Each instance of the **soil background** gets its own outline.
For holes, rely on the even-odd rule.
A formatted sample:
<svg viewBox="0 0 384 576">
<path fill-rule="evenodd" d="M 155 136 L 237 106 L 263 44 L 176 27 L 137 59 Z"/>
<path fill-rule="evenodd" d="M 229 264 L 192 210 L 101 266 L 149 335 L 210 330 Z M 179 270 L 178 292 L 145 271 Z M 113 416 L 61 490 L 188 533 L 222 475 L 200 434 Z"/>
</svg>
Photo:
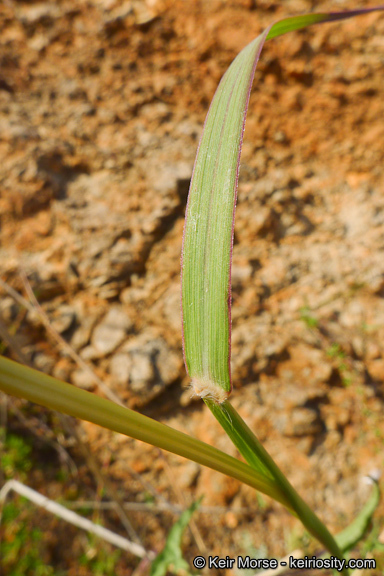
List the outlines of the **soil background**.
<svg viewBox="0 0 384 576">
<path fill-rule="evenodd" d="M 237 454 L 201 401 L 192 397 L 182 359 L 180 317 L 180 256 L 185 204 L 196 150 L 207 110 L 222 74 L 239 51 L 273 21 L 297 13 L 367 7 L 369 2 L 286 0 L 282 3 L 265 0 L 103 0 L 44 2 L 4 0 L 0 5 L 0 220 L 1 323 L 4 354 L 100 395 L 116 394 L 126 405 L 233 454 Z M 266 43 L 258 66 L 248 114 L 240 172 L 233 258 L 233 403 L 305 499 L 335 533 L 345 527 L 359 511 L 370 493 L 363 476 L 384 467 L 384 168 L 384 15 L 372 14 L 336 24 L 317 26 Z M 90 424 L 71 421 L 14 398 L 2 399 L 2 426 L 31 440 L 34 464 L 23 481 L 51 498 L 69 501 L 130 502 L 126 513 L 138 537 L 148 550 L 160 551 L 179 511 L 204 494 L 192 532 L 185 533 L 184 548 L 188 562 L 197 554 L 282 556 L 306 542 L 301 527 L 281 506 L 224 476 Z M 57 574 L 88 575 L 93 571 L 78 559 L 90 547 L 84 534 L 41 512 L 28 522 L 44 528 L 43 559 Z M 113 574 L 128 576 L 138 568 L 138 559 L 124 553 L 116 561 Z M 126 535 L 121 518 L 113 511 L 92 512 L 105 526 Z M 376 525 L 382 530 L 383 504 L 376 513 Z M 11 288 L 36 307 L 28 310 Z M 76 363 L 64 343 L 79 355 L 84 364 Z M 37 309 L 29 287 L 42 307 Z M 49 330 L 42 323 L 42 313 L 49 322 Z"/>
</svg>

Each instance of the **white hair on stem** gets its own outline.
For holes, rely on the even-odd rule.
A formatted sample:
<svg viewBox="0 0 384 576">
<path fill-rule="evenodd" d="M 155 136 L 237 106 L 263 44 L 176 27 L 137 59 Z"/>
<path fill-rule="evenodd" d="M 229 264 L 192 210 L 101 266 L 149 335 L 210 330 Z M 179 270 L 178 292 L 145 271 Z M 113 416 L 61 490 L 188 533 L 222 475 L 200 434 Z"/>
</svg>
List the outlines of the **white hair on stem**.
<svg viewBox="0 0 384 576">
<path fill-rule="evenodd" d="M 228 397 L 229 393 L 216 383 L 208 378 L 201 379 L 197 378 L 193 378 L 191 382 L 191 387 L 193 390 L 194 394 L 202 398 L 208 398 L 213 400 L 218 404 L 222 404 Z"/>
</svg>

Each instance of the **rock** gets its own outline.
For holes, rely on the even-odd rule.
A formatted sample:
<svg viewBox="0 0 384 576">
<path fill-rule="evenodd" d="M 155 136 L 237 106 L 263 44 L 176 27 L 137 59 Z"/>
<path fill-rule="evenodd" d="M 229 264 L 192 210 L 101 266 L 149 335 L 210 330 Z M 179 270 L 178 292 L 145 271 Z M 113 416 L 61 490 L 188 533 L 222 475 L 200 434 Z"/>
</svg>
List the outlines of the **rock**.
<svg viewBox="0 0 384 576">
<path fill-rule="evenodd" d="M 285 385 L 292 380 L 311 385 L 322 382 L 326 382 L 330 379 L 332 372 L 332 366 L 323 351 L 310 347 L 304 344 L 289 347 L 289 359 L 280 363 L 277 369 L 277 375 L 284 381 Z"/>
<path fill-rule="evenodd" d="M 181 292 L 180 281 L 172 283 L 169 287 L 159 299 L 153 307 L 152 312 L 158 317 L 164 317 L 164 323 L 172 334 L 169 341 L 172 339 L 172 343 L 177 339 L 178 343 L 180 343 L 181 337 Z M 140 294 L 138 294 L 138 295 L 140 299 Z"/>
<path fill-rule="evenodd" d="M 70 378 L 70 374 L 72 366 L 68 358 L 62 357 L 64 358 L 61 358 L 56 362 L 54 367 L 52 371 L 52 375 L 56 378 L 57 378 L 65 382 L 68 382 Z"/>
<path fill-rule="evenodd" d="M 381 349 L 377 342 L 373 340 L 368 340 L 367 344 L 366 342 L 366 346 L 365 355 L 367 360 L 374 360 L 378 359 L 382 356 Z"/>
<path fill-rule="evenodd" d="M 133 322 L 121 306 L 113 306 L 108 312 L 101 322 L 95 329 L 92 335 L 91 342 L 94 348 L 99 352 L 104 355 L 110 354 L 114 350 L 121 344 L 127 334 L 133 328 Z"/>
<path fill-rule="evenodd" d="M 54 358 L 43 353 L 38 353 L 33 359 L 34 366 L 39 370 L 45 373 L 50 374 L 52 371 L 55 364 L 55 360 Z"/>
<path fill-rule="evenodd" d="M 274 372 L 278 363 L 287 357 L 287 347 L 288 335 L 277 329 L 273 330 L 270 324 L 270 316 L 266 314 L 254 318 L 250 318 L 242 322 L 232 330 L 233 368 L 235 378 L 247 379 L 256 377 L 260 371 Z"/>
<path fill-rule="evenodd" d="M 132 362 L 131 358 L 128 354 L 124 353 L 117 353 L 111 358 L 110 365 L 110 371 L 112 375 L 115 380 L 119 385 L 123 385 L 128 384 L 131 375 L 132 378 Z"/>
<path fill-rule="evenodd" d="M 287 436 L 298 436 L 315 435 L 319 433 L 323 430 L 323 426 L 320 416 L 320 408 L 327 398 L 327 389 L 310 379 L 303 381 L 300 378 L 300 373 L 293 371 L 293 373 L 298 380 L 294 383 L 290 383 L 280 378 L 268 383 L 264 382 L 260 384 L 260 395 L 263 401 L 269 408 L 273 425 L 279 432 Z M 280 367 L 279 365 L 276 372 L 280 373 Z"/>
<path fill-rule="evenodd" d="M 178 474 L 177 484 L 182 490 L 187 488 L 191 488 L 195 484 L 200 472 L 200 466 L 196 463 L 191 461 L 184 464 L 180 469 L 180 474 Z"/>
<path fill-rule="evenodd" d="M 351 419 L 351 415 L 353 411 L 353 404 L 354 402 L 352 398 L 348 393 L 348 389 L 346 390 L 342 388 L 332 387 L 328 393 L 327 398 L 328 401 L 320 406 L 321 416 L 325 424 L 327 431 L 339 431 L 347 426 Z"/>
<path fill-rule="evenodd" d="M 287 260 L 283 256 L 269 259 L 260 271 L 259 274 L 264 284 L 273 290 L 277 290 L 282 288 L 286 284 L 290 274 L 289 272 Z"/>
<path fill-rule="evenodd" d="M 70 343 L 73 348 L 77 351 L 84 347 L 89 343 L 91 336 L 92 330 L 94 326 L 97 321 L 97 317 L 90 315 L 83 315 L 81 318 L 81 322 L 80 326 L 76 328 L 71 338 Z"/>
<path fill-rule="evenodd" d="M 0 302 L 0 313 L 2 317 L 5 322 L 12 322 L 16 318 L 18 311 L 18 307 L 14 299 L 9 296 L 5 296 L 7 297 L 2 298 Z"/>
<path fill-rule="evenodd" d="M 181 161 L 180 162 L 171 164 L 170 162 L 166 164 L 162 163 L 154 167 L 152 172 L 150 172 L 148 176 L 153 183 L 154 190 L 164 196 L 173 192 L 177 192 L 183 181 L 189 182 L 192 174 L 192 167 L 189 162 Z"/>
<path fill-rule="evenodd" d="M 319 417 L 316 411 L 310 408 L 297 408 L 292 411 L 273 415 L 273 424 L 276 429 L 286 436 L 297 436 L 314 435 L 322 431 L 323 426 Z"/>
<path fill-rule="evenodd" d="M 95 378 L 90 371 L 83 369 L 76 369 L 71 375 L 71 380 L 75 386 L 87 390 L 93 390 L 96 386 Z"/>
<path fill-rule="evenodd" d="M 87 361 L 96 360 L 104 357 L 105 353 L 102 351 L 98 350 L 95 346 L 89 345 L 84 348 L 80 351 L 80 355 L 83 360 Z"/>
<path fill-rule="evenodd" d="M 311 382 L 298 382 L 293 384 L 284 382 L 279 379 L 273 381 L 273 385 L 270 384 L 262 385 L 261 390 L 262 397 L 265 403 L 279 410 L 289 413 L 297 408 L 309 406 L 313 407 L 325 401 L 327 396 L 327 388 Z"/>
<path fill-rule="evenodd" d="M 245 284 L 249 283 L 251 276 L 252 278 L 253 269 L 251 265 L 249 264 L 247 260 L 239 261 L 237 258 L 236 263 L 234 263 L 232 267 L 232 272 L 231 276 L 232 282 L 232 286 L 233 290 L 238 289 Z"/>
<path fill-rule="evenodd" d="M 74 323 L 76 319 L 76 312 L 73 307 L 66 305 L 61 305 L 54 314 L 53 318 L 51 318 L 51 324 L 52 328 L 60 334 L 65 332 L 71 328 Z"/>
<path fill-rule="evenodd" d="M 62 13 L 59 5 L 52 4 L 44 2 L 40 2 L 33 5 L 20 7 L 20 19 L 23 25 L 33 30 L 39 24 L 45 27 L 49 27 L 53 25 L 55 19 L 57 19 Z"/>
<path fill-rule="evenodd" d="M 157 396 L 169 385 L 176 380 L 179 376 L 182 365 L 182 358 L 170 349 L 163 339 L 149 334 L 144 333 L 128 341 L 110 361 L 110 370 L 111 374 L 120 386 L 127 386 L 132 395 L 133 402 L 138 405 L 144 405 Z"/>
<path fill-rule="evenodd" d="M 327 431 L 337 431 L 342 428 L 343 428 L 349 423 L 350 419 L 350 408 L 342 404 L 338 405 L 323 405 L 321 411 L 323 421 L 324 420 Z"/>
<path fill-rule="evenodd" d="M 384 359 L 379 359 L 372 360 L 367 364 L 367 368 L 370 375 L 372 379 L 384 385 Z"/>
</svg>

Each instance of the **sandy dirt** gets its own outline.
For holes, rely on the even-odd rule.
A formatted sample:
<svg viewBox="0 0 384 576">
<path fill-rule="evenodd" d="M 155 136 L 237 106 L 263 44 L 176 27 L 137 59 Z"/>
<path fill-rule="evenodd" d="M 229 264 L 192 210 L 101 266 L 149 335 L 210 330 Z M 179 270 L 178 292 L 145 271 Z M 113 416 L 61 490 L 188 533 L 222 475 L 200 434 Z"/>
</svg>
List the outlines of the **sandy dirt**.
<svg viewBox="0 0 384 576">
<path fill-rule="evenodd" d="M 93 377 L 70 357 L 53 333 L 59 334 L 126 405 L 237 455 L 201 401 L 192 397 L 182 359 L 180 317 L 180 255 L 185 205 L 193 163 L 206 112 L 220 78 L 238 51 L 272 22 L 287 15 L 335 8 L 335 2 L 290 0 L 281 3 L 264 0 L 75 0 L 28 2 L 6 0 L 0 4 L 0 219 L 1 318 L 13 338 L 4 341 L 4 353 L 85 389 L 105 396 Z M 384 15 L 372 14 L 354 20 L 314 27 L 267 43 L 257 69 L 246 128 L 239 183 L 233 263 L 233 402 L 293 483 L 333 532 L 343 529 L 358 512 L 369 493 L 362 476 L 383 467 L 384 335 Z M 151 499 L 161 508 L 126 512 L 145 548 L 159 551 L 176 516 L 172 506 L 183 508 L 203 494 L 203 510 L 195 515 L 197 533 L 185 535 L 184 548 L 188 561 L 200 552 L 234 556 L 249 553 L 280 557 L 302 543 L 302 528 L 282 507 L 213 471 L 85 423 L 78 423 L 76 441 L 69 425 L 43 410 L 9 398 L 7 427 L 33 439 L 36 464 L 24 481 L 54 499 L 79 500 L 121 499 L 140 505 Z M 46 535 L 45 561 L 68 575 L 92 574 L 78 559 L 85 545 L 78 531 L 42 515 L 39 521 Z M 28 311 L 6 291 L 9 286 L 28 299 L 29 283 L 54 332 L 44 329 L 38 312 Z M 58 456 L 57 442 L 68 451 L 78 467 L 59 482 L 56 469 L 68 467 Z M 124 554 L 114 567 L 116 576 L 133 574 L 139 560 Z M 112 511 L 101 516 L 102 524 L 124 534 L 120 520 Z M 357 8 L 341 0 L 336 9 Z M 377 512 L 378 526 L 384 517 L 383 504 Z"/>
</svg>

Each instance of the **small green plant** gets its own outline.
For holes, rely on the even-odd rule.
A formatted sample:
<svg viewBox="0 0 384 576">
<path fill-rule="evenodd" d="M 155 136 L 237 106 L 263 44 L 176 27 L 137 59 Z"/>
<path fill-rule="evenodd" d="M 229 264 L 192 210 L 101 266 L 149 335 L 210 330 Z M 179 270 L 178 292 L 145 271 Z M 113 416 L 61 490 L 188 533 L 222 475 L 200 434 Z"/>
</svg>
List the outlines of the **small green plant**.
<svg viewBox="0 0 384 576">
<path fill-rule="evenodd" d="M 262 544 L 256 548 L 252 540 L 251 536 L 248 532 L 244 532 L 242 540 L 242 549 L 244 550 L 244 554 L 257 559 L 268 558 L 268 550 L 265 544 Z M 252 576 L 255 574 L 255 570 L 250 568 L 238 568 L 235 573 L 239 576 Z M 256 574 L 260 571 L 258 570 Z"/>
<path fill-rule="evenodd" d="M 346 362 L 345 363 L 346 354 L 338 343 L 333 343 L 326 351 L 327 356 L 333 359 L 337 362 L 337 368 L 340 374 L 341 380 L 344 386 L 348 387 L 352 382 L 352 376 L 349 368 Z"/>
<path fill-rule="evenodd" d="M 31 446 L 22 437 L 12 434 L 4 434 L 5 438 L 2 452 L 0 455 L 0 467 L 4 474 L 6 479 L 18 477 L 24 480 L 28 472 L 31 468 L 32 462 L 30 458 Z"/>
<path fill-rule="evenodd" d="M 190 521 L 194 512 L 198 507 L 201 501 L 196 501 L 188 509 L 184 511 L 172 527 L 168 535 L 167 541 L 162 551 L 157 556 L 151 565 L 150 576 L 165 576 L 169 572 L 177 574 L 181 573 L 187 576 L 191 576 L 190 567 L 183 557 L 181 547 L 181 542 L 183 534 Z"/>
<path fill-rule="evenodd" d="M 21 507 L 18 502 L 9 502 L 3 507 L 2 514 L 2 523 L 4 527 L 2 536 L 1 547 L 0 570 L 9 576 L 60 576 L 57 572 L 55 573 L 53 568 L 45 564 L 42 558 L 42 543 L 44 535 L 41 530 L 36 528 L 30 529 L 30 522 L 28 516 L 32 513 L 28 506 L 27 501 L 23 501 Z"/>
<path fill-rule="evenodd" d="M 376 568 L 377 572 L 382 574 L 384 571 L 384 542 L 380 540 L 380 535 L 382 532 L 383 527 L 377 522 L 373 520 L 373 527 L 370 533 L 360 547 L 359 554 L 361 558 L 371 557 L 376 559 Z"/>
<path fill-rule="evenodd" d="M 121 555 L 121 550 L 110 550 L 110 547 L 105 544 L 100 544 L 100 539 L 96 537 L 92 534 L 88 534 L 87 539 L 86 550 L 79 558 L 80 565 L 87 567 L 92 572 L 93 576 L 115 576 L 116 570 L 116 565 Z"/>
<path fill-rule="evenodd" d="M 318 319 L 315 317 L 308 306 L 303 306 L 305 307 L 300 308 L 300 318 L 305 324 L 309 329 L 314 329 L 318 327 L 319 323 Z"/>
<path fill-rule="evenodd" d="M 344 359 L 346 355 L 339 344 L 337 343 L 333 343 L 328 349 L 326 352 L 329 357 L 331 358 Z"/>
<path fill-rule="evenodd" d="M 272 25 L 241 51 L 224 75 L 216 92 L 207 116 L 195 163 L 188 201 L 182 253 L 182 302 L 184 359 L 194 392 L 201 397 L 244 458 L 247 464 L 208 445 L 135 412 L 6 359 L 0 357 L 0 389 L 7 393 L 20 396 L 48 407 L 81 418 L 178 454 L 233 477 L 280 502 L 302 522 L 305 527 L 332 555 L 342 559 L 344 554 L 364 533 L 379 499 L 378 484 L 374 484 L 371 497 L 361 513 L 349 527 L 334 537 L 298 494 L 229 401 L 232 385 L 230 368 L 231 352 L 231 271 L 234 219 L 240 158 L 245 121 L 255 69 L 265 41 L 316 23 L 331 22 L 377 10 L 384 10 L 384 6 L 375 8 L 348 12 L 312 14 L 285 19 Z M 177 546 L 172 548 L 168 543 L 153 569 L 153 574 L 163 574 L 166 562 L 172 557 L 173 562 L 185 568 Z M 171 535 L 180 536 L 187 514 Z M 314 319 L 307 313 L 302 319 L 314 328 Z M 350 572 L 345 565 L 341 572 L 347 576 Z M 336 349 L 331 352 L 336 355 L 340 352 Z"/>
</svg>

